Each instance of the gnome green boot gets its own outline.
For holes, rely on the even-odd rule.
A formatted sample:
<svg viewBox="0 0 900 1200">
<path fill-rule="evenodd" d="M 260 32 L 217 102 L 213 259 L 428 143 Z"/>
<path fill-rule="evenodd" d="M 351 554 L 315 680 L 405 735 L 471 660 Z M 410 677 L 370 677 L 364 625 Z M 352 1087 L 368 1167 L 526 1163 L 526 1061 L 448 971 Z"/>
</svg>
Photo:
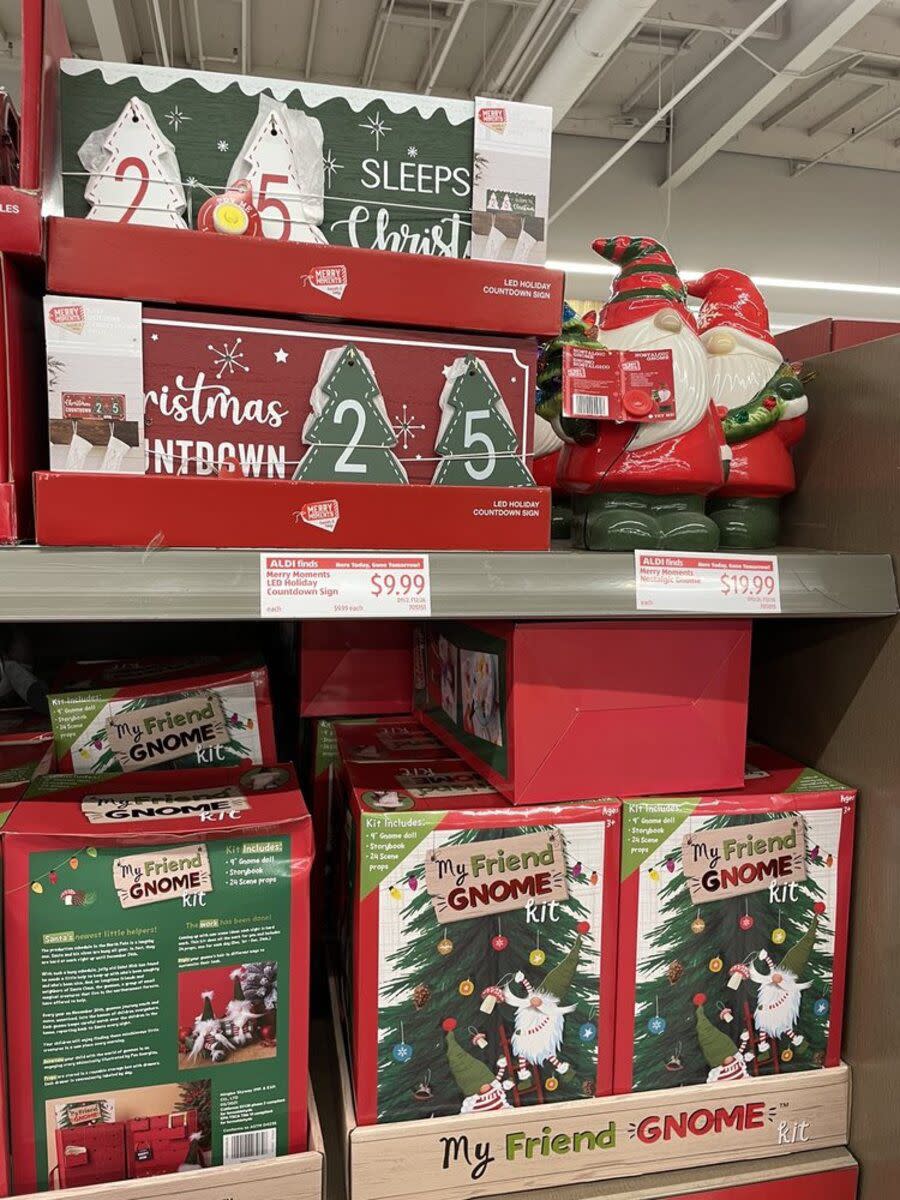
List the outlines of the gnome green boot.
<svg viewBox="0 0 900 1200">
<path fill-rule="evenodd" d="M 582 548 L 594 551 L 630 551 L 636 549 L 659 549 L 662 532 L 656 519 L 650 512 L 651 497 L 638 494 L 618 493 L 598 493 L 586 497 L 580 543 L 576 542 Z"/>
<path fill-rule="evenodd" d="M 721 548 L 750 550 L 771 548 L 777 545 L 780 526 L 780 501 L 774 498 L 739 497 L 721 498 L 712 497 L 707 506 L 707 514 L 718 527 L 721 534 Z"/>
</svg>

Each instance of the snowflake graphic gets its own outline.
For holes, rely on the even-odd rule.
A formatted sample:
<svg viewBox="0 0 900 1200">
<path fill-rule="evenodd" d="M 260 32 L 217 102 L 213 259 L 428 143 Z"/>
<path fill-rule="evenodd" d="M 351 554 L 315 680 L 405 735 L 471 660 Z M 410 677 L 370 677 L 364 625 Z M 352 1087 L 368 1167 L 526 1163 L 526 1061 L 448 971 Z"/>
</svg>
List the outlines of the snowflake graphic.
<svg viewBox="0 0 900 1200">
<path fill-rule="evenodd" d="M 165 115 L 165 119 L 173 129 L 176 134 L 179 131 L 180 125 L 193 119 L 181 111 L 176 104 L 170 112 Z"/>
<path fill-rule="evenodd" d="M 373 135 L 375 139 L 376 152 L 380 150 L 380 139 L 393 130 L 392 128 L 385 125 L 379 110 L 374 115 L 369 117 L 366 122 L 360 123 L 359 127 L 364 129 Z"/>
<path fill-rule="evenodd" d="M 217 148 L 219 152 L 225 152 L 229 150 L 229 142 L 224 139 L 220 139 L 217 143 Z"/>
<path fill-rule="evenodd" d="M 191 188 L 195 188 L 200 186 L 199 181 L 195 176 L 189 176 L 185 181 L 185 186 Z"/>
<path fill-rule="evenodd" d="M 249 367 L 241 361 L 244 357 L 243 352 L 239 348 L 242 343 L 242 338 L 237 338 L 230 347 L 226 340 L 220 349 L 209 343 L 208 348 L 214 355 L 214 366 L 219 367 L 215 378 L 220 379 L 227 370 L 232 376 L 238 369 L 249 373 Z"/>
<path fill-rule="evenodd" d="M 406 153 L 408 158 L 414 159 L 418 157 L 418 148 L 414 145 L 410 145 L 407 149 Z"/>
<path fill-rule="evenodd" d="M 344 169 L 344 166 L 338 162 L 334 156 L 333 151 L 329 148 L 323 158 L 323 166 L 327 179 L 327 184 L 330 189 L 332 185 L 334 173 L 338 170 Z"/>
<path fill-rule="evenodd" d="M 396 424 L 391 427 L 402 441 L 403 450 L 408 451 L 410 439 L 415 440 L 417 430 L 422 431 L 426 428 L 424 424 L 416 424 L 414 414 L 408 412 L 407 404 L 403 403 L 402 412 Z"/>
</svg>

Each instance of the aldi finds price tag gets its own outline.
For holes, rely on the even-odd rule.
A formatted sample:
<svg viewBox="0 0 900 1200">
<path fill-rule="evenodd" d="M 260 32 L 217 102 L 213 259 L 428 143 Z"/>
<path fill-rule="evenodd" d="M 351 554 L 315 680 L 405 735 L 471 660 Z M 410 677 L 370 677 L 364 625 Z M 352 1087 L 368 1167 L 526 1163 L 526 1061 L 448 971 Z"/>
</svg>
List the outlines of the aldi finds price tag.
<svg viewBox="0 0 900 1200">
<path fill-rule="evenodd" d="M 618 351 L 599 347 L 566 345 L 563 349 L 563 415 L 570 417 L 646 423 L 673 420 L 676 414 L 673 360 L 671 350 Z"/>
<path fill-rule="evenodd" d="M 635 550 L 636 607 L 640 610 L 679 612 L 772 614 L 781 612 L 780 582 L 777 556 L 719 553 L 699 554 Z"/>
<path fill-rule="evenodd" d="M 348 618 L 427 617 L 431 615 L 430 568 L 428 555 L 310 554 L 265 552 L 260 555 L 260 612 L 262 617 L 285 618 Z"/>
</svg>

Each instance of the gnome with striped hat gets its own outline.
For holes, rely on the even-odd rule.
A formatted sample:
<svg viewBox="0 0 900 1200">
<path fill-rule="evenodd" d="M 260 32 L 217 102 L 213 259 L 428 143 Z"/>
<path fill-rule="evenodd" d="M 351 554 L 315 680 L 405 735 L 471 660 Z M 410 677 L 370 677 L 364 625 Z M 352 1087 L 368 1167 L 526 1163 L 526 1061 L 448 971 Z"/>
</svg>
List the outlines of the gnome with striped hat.
<svg viewBox="0 0 900 1200">
<path fill-rule="evenodd" d="M 464 1098 L 460 1109 L 460 1113 L 475 1113 L 496 1111 L 510 1107 L 506 1094 L 514 1086 L 511 1080 L 505 1078 L 507 1061 L 501 1056 L 497 1061 L 497 1067 L 495 1072 L 482 1060 L 477 1058 L 460 1045 L 455 1034 L 457 1023 L 456 1018 L 448 1017 L 441 1023 L 445 1036 L 446 1051 L 449 1069 Z"/>
<path fill-rule="evenodd" d="M 740 1049 L 724 1030 L 714 1026 L 705 1013 L 706 995 L 698 992 L 693 999 L 696 1010 L 696 1031 L 700 1049 L 710 1069 L 707 1078 L 707 1083 L 725 1082 L 748 1077 L 747 1062 L 753 1059 L 753 1054 L 745 1049 L 749 1038 L 747 1034 L 743 1035 Z"/>
<path fill-rule="evenodd" d="M 731 269 L 717 268 L 689 285 L 689 294 L 703 299 L 699 314 L 700 335 L 708 354 L 711 390 L 733 455 L 727 483 L 712 496 L 706 510 L 721 530 L 721 545 L 733 548 L 762 548 L 775 545 L 778 539 L 780 498 L 794 490 L 795 478 L 790 449 L 804 435 L 808 402 L 798 371 L 785 361 L 770 332 L 767 305 L 749 277 Z"/>
<path fill-rule="evenodd" d="M 634 421 L 560 419 L 561 432 L 572 440 L 562 448 L 557 478 L 560 485 L 577 496 L 576 507 L 581 514 L 573 526 L 575 543 L 594 550 L 666 549 L 711 550 L 719 544 L 719 528 L 704 512 L 705 497 L 724 483 L 728 451 L 710 394 L 706 353 L 687 305 L 687 291 L 667 250 L 653 238 L 622 236 L 595 240 L 593 250 L 621 269 L 598 319 L 598 340 L 610 350 L 671 351 L 675 394 L 660 399 L 674 403 L 673 419 L 647 421 L 646 394 L 634 388 L 622 398 L 626 413 L 634 408 Z"/>
<path fill-rule="evenodd" d="M 758 961 L 766 966 L 768 973 L 762 973 L 754 963 L 750 967 L 750 980 L 759 987 L 753 1020 L 758 1034 L 757 1053 L 760 1062 L 765 1063 L 771 1058 L 771 1039 L 786 1037 L 792 1056 L 804 1057 L 809 1051 L 807 1041 L 797 1028 L 803 993 L 812 986 L 813 980 L 803 980 L 810 956 L 816 945 L 819 918 L 825 912 L 825 905 L 820 901 L 814 904 L 814 914 L 810 926 L 802 936 L 784 955 L 777 965 L 765 949 L 759 951 Z"/>
</svg>

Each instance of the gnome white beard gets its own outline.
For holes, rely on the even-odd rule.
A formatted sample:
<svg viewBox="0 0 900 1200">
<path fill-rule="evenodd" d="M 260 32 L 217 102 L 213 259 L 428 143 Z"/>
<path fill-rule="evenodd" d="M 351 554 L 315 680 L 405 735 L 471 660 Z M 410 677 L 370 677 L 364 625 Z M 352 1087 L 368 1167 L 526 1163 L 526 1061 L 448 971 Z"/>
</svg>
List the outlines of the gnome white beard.
<svg viewBox="0 0 900 1200">
<path fill-rule="evenodd" d="M 772 1037 L 777 1037 L 795 1030 L 802 998 L 802 991 L 795 974 L 780 967 L 782 979 L 778 985 L 768 981 L 760 983 L 754 1022 L 759 1031 Z"/>
<path fill-rule="evenodd" d="M 465 1098 L 460 1109 L 460 1113 L 468 1113 L 480 1111 L 493 1111 L 510 1107 L 505 1091 L 501 1082 L 496 1079 L 486 1090 Z"/>
<path fill-rule="evenodd" d="M 535 1065 L 540 1065 L 552 1056 L 556 1056 L 562 1044 L 565 1016 L 556 997 L 550 993 L 536 989 L 531 994 L 540 998 L 542 1002 L 540 1007 L 529 1005 L 517 1008 L 511 1045 L 513 1054 Z"/>
<path fill-rule="evenodd" d="M 628 451 L 643 449 L 671 439 L 695 427 L 705 416 L 711 398 L 706 350 L 692 328 L 685 324 L 678 333 L 661 329 L 655 324 L 654 317 L 650 316 L 638 322 L 613 330 L 600 330 L 600 341 L 610 349 L 631 350 L 671 350 L 673 363 L 675 410 L 676 414 L 673 420 L 641 424 L 628 445 Z"/>
<path fill-rule="evenodd" d="M 253 1023 L 257 1018 L 252 1012 L 252 1001 L 232 999 L 228 1003 L 226 1010 L 226 1020 L 232 1024 L 235 1035 L 234 1040 L 239 1045 L 245 1044 L 252 1039 Z"/>
<path fill-rule="evenodd" d="M 553 453 L 561 448 L 563 442 L 550 422 L 539 414 L 535 414 L 534 435 L 534 455 L 536 459 Z"/>
<path fill-rule="evenodd" d="M 731 410 L 746 404 L 764 387 L 778 368 L 778 363 L 771 358 L 747 347 L 739 346 L 726 354 L 711 354 L 708 363 L 711 394 L 715 403 Z"/>
</svg>

